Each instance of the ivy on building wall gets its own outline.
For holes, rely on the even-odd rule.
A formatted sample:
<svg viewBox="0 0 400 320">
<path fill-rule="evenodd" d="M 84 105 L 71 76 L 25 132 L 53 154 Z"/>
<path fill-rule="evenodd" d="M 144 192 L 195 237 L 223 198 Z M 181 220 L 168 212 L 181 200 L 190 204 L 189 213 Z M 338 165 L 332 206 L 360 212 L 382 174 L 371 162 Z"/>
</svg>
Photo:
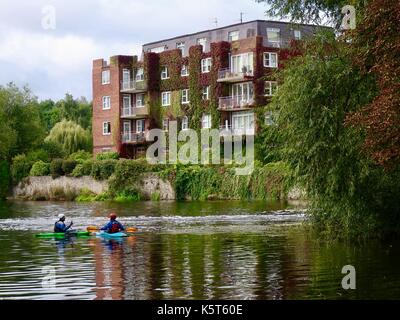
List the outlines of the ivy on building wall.
<svg viewBox="0 0 400 320">
<path fill-rule="evenodd" d="M 188 82 L 189 90 L 189 96 L 190 104 L 188 110 L 189 124 L 190 128 L 196 130 L 200 130 L 201 118 L 203 113 L 202 102 L 202 92 L 201 73 L 202 45 L 192 46 L 189 50 L 189 58 L 188 62 L 189 76 Z"/>
</svg>

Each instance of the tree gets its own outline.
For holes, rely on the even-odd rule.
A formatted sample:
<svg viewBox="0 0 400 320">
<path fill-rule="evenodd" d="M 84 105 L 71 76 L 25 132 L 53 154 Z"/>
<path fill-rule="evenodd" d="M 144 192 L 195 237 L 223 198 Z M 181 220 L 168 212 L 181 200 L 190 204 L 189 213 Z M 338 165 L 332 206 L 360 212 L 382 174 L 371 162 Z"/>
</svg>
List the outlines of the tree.
<svg viewBox="0 0 400 320">
<path fill-rule="evenodd" d="M 91 136 L 90 132 L 84 129 L 79 125 L 72 121 L 63 120 L 56 124 L 51 130 L 49 135 L 45 140 L 45 142 L 49 142 L 56 143 L 62 146 L 64 153 L 68 155 L 80 150 L 85 150 L 90 152 L 92 143 L 91 140 Z"/>
<path fill-rule="evenodd" d="M 366 134 L 364 149 L 374 161 L 388 169 L 392 169 L 400 164 L 400 64 L 399 60 L 400 54 L 400 2 L 396 0 L 375 0 L 368 5 L 363 19 L 355 31 L 349 34 L 353 41 L 354 52 L 355 56 L 354 63 L 362 69 L 365 74 L 373 74 L 377 79 L 378 93 L 372 102 L 348 116 L 347 123 L 352 126 L 362 128 Z"/>
<path fill-rule="evenodd" d="M 10 159 L 15 155 L 24 153 L 36 147 L 43 141 L 44 135 L 44 130 L 41 124 L 39 113 L 37 100 L 28 88 L 19 89 L 14 84 L 10 84 L 5 87 L 0 87 L 0 126 L 2 129 L 0 133 L 1 141 L 0 151 L 6 159 Z"/>
<path fill-rule="evenodd" d="M 343 16 L 341 12 L 342 8 L 346 5 L 354 5 L 358 12 L 362 10 L 368 1 L 369 0 L 293 0 L 289 1 L 285 0 L 255 0 L 260 3 L 265 2 L 269 7 L 266 13 L 273 17 L 289 18 L 292 22 L 311 23 L 318 24 L 325 23 L 334 25 L 338 30 L 341 23 L 342 17 Z"/>
</svg>

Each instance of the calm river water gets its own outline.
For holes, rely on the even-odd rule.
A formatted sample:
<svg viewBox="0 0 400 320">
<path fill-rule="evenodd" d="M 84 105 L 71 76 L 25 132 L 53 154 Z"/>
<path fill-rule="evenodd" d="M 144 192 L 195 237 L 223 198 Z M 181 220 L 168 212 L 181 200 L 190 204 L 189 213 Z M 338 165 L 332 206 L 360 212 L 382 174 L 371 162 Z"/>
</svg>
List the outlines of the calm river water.
<svg viewBox="0 0 400 320">
<path fill-rule="evenodd" d="M 304 226 L 305 212 L 300 208 L 280 203 L 227 201 L 203 202 L 141 202 L 125 204 L 115 203 L 87 203 L 9 202 L 0 204 L 0 299 L 364 299 L 400 299 L 400 242 L 387 242 L 371 241 L 361 244 L 338 242 L 323 242 L 315 238 Z M 110 211 L 116 211 L 121 222 L 128 226 L 137 226 L 140 231 L 133 236 L 119 241 L 91 237 L 67 240 L 39 239 L 34 236 L 39 232 L 51 231 L 57 215 L 64 212 L 68 221 L 73 220 L 75 229 L 84 229 L 89 225 L 102 225 L 108 221 L 106 217 Z M 344 276 L 341 272 L 343 265 L 353 265 L 356 270 L 356 290 L 342 290 L 341 281 Z M 55 282 L 47 281 L 46 276 L 54 275 Z"/>
</svg>

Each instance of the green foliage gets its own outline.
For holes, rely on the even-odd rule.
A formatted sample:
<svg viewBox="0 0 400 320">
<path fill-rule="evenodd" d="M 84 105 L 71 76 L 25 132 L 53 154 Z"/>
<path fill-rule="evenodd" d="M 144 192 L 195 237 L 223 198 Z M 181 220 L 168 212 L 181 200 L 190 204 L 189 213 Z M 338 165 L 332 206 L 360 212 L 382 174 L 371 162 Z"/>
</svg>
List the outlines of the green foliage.
<svg viewBox="0 0 400 320">
<path fill-rule="evenodd" d="M 25 154 L 15 156 L 12 160 L 12 163 L 11 172 L 13 183 L 16 184 L 26 177 L 29 176 L 29 173 L 34 162 L 30 158 L 29 160 Z"/>
<path fill-rule="evenodd" d="M 85 150 L 89 152 L 91 151 L 92 138 L 90 132 L 84 129 L 79 125 L 72 121 L 63 120 L 55 125 L 51 130 L 49 136 L 44 140 L 47 142 L 51 142 L 60 144 L 65 154 L 69 155 L 80 150 Z"/>
<path fill-rule="evenodd" d="M 0 160 L 0 201 L 4 199 L 6 196 L 9 190 L 10 184 L 10 170 L 8 162 L 4 160 Z"/>
<path fill-rule="evenodd" d="M 50 160 L 58 158 L 64 158 L 64 154 L 62 146 L 58 143 L 48 141 L 42 143 L 41 148 L 43 150 L 47 153 L 49 161 Z"/>
<path fill-rule="evenodd" d="M 389 232 L 400 230 L 399 197 L 395 197 L 393 191 L 399 188 L 387 173 L 373 165 L 361 149 L 363 138 L 363 132 L 343 125 L 347 113 L 357 110 L 371 100 L 377 92 L 371 76 L 361 74 L 351 63 L 347 45 L 321 34 L 310 47 L 310 51 L 287 66 L 282 73 L 284 81 L 270 104 L 270 109 L 279 111 L 277 122 L 280 138 L 279 153 L 294 170 L 296 181 L 302 185 L 308 194 L 312 216 L 318 228 L 333 235 L 345 235 L 356 236 L 376 234 L 380 231 Z M 383 231 L 382 226 L 390 220 L 390 229 Z M 391 199 L 383 204 L 382 198 Z"/>
<path fill-rule="evenodd" d="M 98 161 L 100 160 L 93 161 L 92 167 L 91 176 L 97 180 L 105 180 L 109 179 L 112 174 L 114 173 L 118 160 L 114 160 L 110 159 L 111 160 L 106 160 Z"/>
<path fill-rule="evenodd" d="M 124 188 L 122 191 L 118 192 L 114 198 L 115 201 L 119 202 L 123 202 L 138 201 L 142 200 L 142 198 L 140 192 L 134 187 L 126 187 L 128 188 Z"/>
<path fill-rule="evenodd" d="M 44 130 L 40 122 L 39 111 L 36 97 L 33 96 L 29 89 L 25 88 L 21 89 L 17 88 L 14 84 L 10 84 L 5 87 L 0 86 L 0 147 L 0 158 L 5 158 L 10 159 L 16 155 L 26 153 L 35 148 L 41 143 L 44 136 Z"/>
<path fill-rule="evenodd" d="M 29 174 L 31 176 L 45 176 L 49 175 L 50 171 L 50 164 L 48 163 L 46 163 L 41 160 L 35 162 L 32 167 Z"/>
<path fill-rule="evenodd" d="M 57 178 L 60 176 L 64 175 L 63 166 L 63 159 L 54 159 L 50 164 L 50 174 L 51 174 L 53 178 Z"/>
<path fill-rule="evenodd" d="M 68 160 L 73 160 L 77 162 L 78 163 L 82 163 L 87 160 L 91 160 L 92 158 L 92 154 L 88 152 L 83 150 L 80 150 L 68 156 Z"/>
<path fill-rule="evenodd" d="M 82 189 L 79 194 L 75 199 L 75 201 L 80 202 L 85 202 L 104 201 L 111 200 L 110 196 L 106 193 L 100 194 L 98 195 L 94 193 L 87 189 Z"/>
<path fill-rule="evenodd" d="M 77 164 L 78 163 L 74 160 L 63 160 L 62 165 L 62 171 L 63 171 L 65 175 L 71 175 Z"/>
<path fill-rule="evenodd" d="M 194 46 L 189 49 L 190 52 L 189 57 L 189 95 L 190 103 L 188 113 L 189 120 L 190 124 L 189 123 L 190 128 L 196 130 L 200 130 L 201 117 L 203 112 L 202 103 L 202 97 L 201 76 L 201 72 L 202 46 Z"/>
<path fill-rule="evenodd" d="M 121 159 L 116 164 L 114 173 L 109 180 L 109 185 L 111 191 L 114 195 L 120 193 L 125 191 L 123 190 L 128 190 L 132 191 L 132 188 L 137 188 L 137 185 L 142 174 L 149 171 L 151 166 L 146 163 L 148 162 L 137 160 L 131 160 Z"/>
<path fill-rule="evenodd" d="M 112 159 L 117 160 L 119 159 L 119 153 L 117 152 L 105 152 L 97 154 L 96 159 L 99 160 L 108 160 Z"/>
</svg>

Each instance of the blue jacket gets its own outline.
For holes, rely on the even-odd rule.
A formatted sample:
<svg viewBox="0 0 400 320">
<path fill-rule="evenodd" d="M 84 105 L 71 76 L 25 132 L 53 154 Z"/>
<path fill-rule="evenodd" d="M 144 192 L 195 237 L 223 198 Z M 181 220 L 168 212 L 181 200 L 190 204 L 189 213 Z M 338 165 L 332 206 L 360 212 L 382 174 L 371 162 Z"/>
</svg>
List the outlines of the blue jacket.
<svg viewBox="0 0 400 320">
<path fill-rule="evenodd" d="M 54 232 L 57 233 L 64 233 L 70 229 L 71 227 L 71 225 L 70 225 L 67 227 L 64 222 L 63 222 L 59 220 L 59 221 L 56 222 L 54 228 Z"/>
<path fill-rule="evenodd" d="M 117 224 L 119 229 L 121 230 L 119 231 L 124 231 L 125 229 L 123 225 L 121 223 L 116 220 L 112 220 L 110 221 L 100 230 L 105 231 L 109 233 L 112 229 L 112 226 L 115 224 Z"/>
</svg>

